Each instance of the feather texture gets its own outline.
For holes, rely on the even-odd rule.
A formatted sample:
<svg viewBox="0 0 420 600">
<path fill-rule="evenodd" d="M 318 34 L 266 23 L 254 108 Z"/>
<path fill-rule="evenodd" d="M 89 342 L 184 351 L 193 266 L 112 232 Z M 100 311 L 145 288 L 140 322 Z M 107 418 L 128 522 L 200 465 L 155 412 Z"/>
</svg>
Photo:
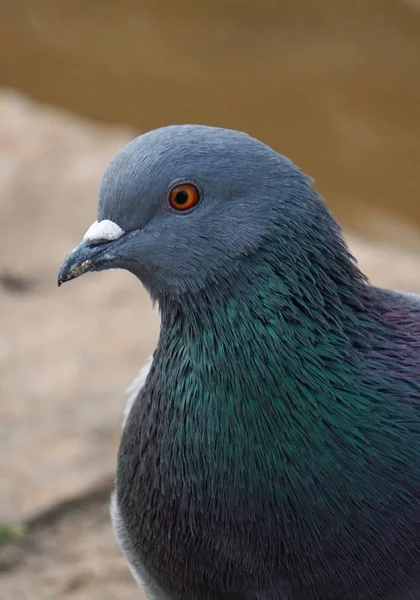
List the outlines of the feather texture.
<svg viewBox="0 0 420 600">
<path fill-rule="evenodd" d="M 419 597 L 420 567 L 419 515 L 420 451 L 420 370 L 418 361 L 420 341 L 420 307 L 417 298 L 371 287 L 351 260 L 337 231 L 331 245 L 324 244 L 314 227 L 300 241 L 306 252 L 279 255 L 275 238 L 267 240 L 266 249 L 248 258 L 246 269 L 238 271 L 234 280 L 197 295 L 190 301 L 162 303 L 162 329 L 158 348 L 144 387 L 132 409 L 122 438 L 117 479 L 118 505 L 129 532 L 132 547 L 155 579 L 175 598 L 290 598 L 313 600 L 415 599 Z"/>
</svg>

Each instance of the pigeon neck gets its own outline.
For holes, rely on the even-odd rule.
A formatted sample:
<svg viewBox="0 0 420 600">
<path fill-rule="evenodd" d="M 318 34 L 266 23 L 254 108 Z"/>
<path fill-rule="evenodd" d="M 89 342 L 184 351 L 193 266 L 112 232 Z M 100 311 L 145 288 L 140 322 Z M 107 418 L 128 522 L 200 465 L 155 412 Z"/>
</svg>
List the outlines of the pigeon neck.
<svg viewBox="0 0 420 600">
<path fill-rule="evenodd" d="M 177 370 L 180 380 L 188 376 L 206 390 L 212 399 L 227 403 L 227 398 L 249 398 L 249 402 L 272 401 L 273 393 L 278 395 L 276 402 L 286 410 L 301 411 L 309 395 L 324 403 L 334 402 L 334 389 L 338 381 L 352 389 L 360 368 L 360 352 L 367 344 L 367 329 L 364 324 L 371 289 L 353 263 L 343 256 L 338 264 L 331 260 L 331 249 L 326 257 L 321 253 L 313 256 L 312 264 L 296 264 L 295 255 L 277 256 L 270 245 L 270 252 L 262 250 L 245 261 L 232 279 L 176 301 L 168 300 L 161 304 L 162 320 L 161 336 L 156 358 L 165 364 L 169 360 L 168 368 Z M 296 400 L 296 389 L 301 389 L 302 406 L 290 406 L 291 399 Z M 326 388 L 332 390 L 331 397 L 321 397 L 320 391 Z M 312 409 L 308 402 L 305 409 Z"/>
</svg>

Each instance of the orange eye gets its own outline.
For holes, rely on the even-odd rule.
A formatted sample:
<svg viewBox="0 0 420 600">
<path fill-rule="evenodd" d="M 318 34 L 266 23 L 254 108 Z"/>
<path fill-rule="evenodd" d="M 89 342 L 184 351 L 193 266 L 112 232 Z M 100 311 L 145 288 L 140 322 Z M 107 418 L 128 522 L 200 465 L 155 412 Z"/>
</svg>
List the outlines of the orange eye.
<svg viewBox="0 0 420 600">
<path fill-rule="evenodd" d="M 192 184 L 181 184 L 174 187 L 171 191 L 169 197 L 169 202 L 172 208 L 178 211 L 184 211 L 189 209 L 195 206 L 199 201 L 199 193 L 196 187 Z"/>
</svg>

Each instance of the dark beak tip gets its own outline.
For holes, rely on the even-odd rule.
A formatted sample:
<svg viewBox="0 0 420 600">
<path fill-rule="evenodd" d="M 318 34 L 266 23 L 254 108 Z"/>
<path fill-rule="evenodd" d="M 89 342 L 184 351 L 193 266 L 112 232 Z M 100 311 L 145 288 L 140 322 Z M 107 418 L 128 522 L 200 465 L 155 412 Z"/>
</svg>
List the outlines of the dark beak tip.
<svg viewBox="0 0 420 600">
<path fill-rule="evenodd" d="M 61 287 L 62 284 L 70 280 L 71 278 L 72 277 L 64 276 L 64 277 L 59 275 L 57 282 L 57 286 L 60 287 Z"/>
<path fill-rule="evenodd" d="M 58 275 L 57 286 L 60 287 L 64 283 L 72 280 L 78 277 L 91 270 L 92 270 L 92 261 L 90 258 L 83 260 L 80 262 L 78 261 L 76 256 L 72 253 L 64 262 L 61 267 Z"/>
<path fill-rule="evenodd" d="M 57 286 L 59 287 L 69 279 L 68 276 L 60 274 L 62 273 L 60 271 L 57 282 Z"/>
</svg>

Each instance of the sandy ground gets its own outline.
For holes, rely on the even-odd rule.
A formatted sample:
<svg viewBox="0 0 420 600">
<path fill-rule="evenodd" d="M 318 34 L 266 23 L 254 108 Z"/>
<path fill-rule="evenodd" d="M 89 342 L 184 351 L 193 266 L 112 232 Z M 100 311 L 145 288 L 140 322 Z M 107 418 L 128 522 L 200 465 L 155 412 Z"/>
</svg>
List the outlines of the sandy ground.
<svg viewBox="0 0 420 600">
<path fill-rule="evenodd" d="M 95 493 L 85 495 L 79 500 L 67 503 L 42 516 L 31 524 L 31 533 L 20 540 L 10 541 L 0 546 L 0 598 L 7 600 L 54 600 L 70 598 L 74 600 L 131 600 L 135 598 L 144 598 L 128 571 L 124 560 L 117 548 L 110 527 L 109 520 L 108 501 L 110 486 L 103 485 Z"/>
<path fill-rule="evenodd" d="M 8 530 L 0 529 L 0 598 L 10 600 L 118 600 L 141 597 L 129 574 L 112 535 L 108 513 L 108 497 L 111 490 L 124 401 L 123 392 L 155 344 L 159 321 L 140 285 L 128 274 L 116 272 L 90 275 L 57 290 L 56 275 L 63 256 L 76 244 L 95 217 L 97 189 L 106 162 L 134 133 L 93 125 L 4 91 L 0 96 L 0 393 L 0 523 L 25 525 L 15 540 Z M 366 273 L 378 284 L 420 292 L 420 275 L 416 234 L 393 224 L 389 231 L 392 244 L 386 245 L 349 237 L 350 244 Z"/>
</svg>

